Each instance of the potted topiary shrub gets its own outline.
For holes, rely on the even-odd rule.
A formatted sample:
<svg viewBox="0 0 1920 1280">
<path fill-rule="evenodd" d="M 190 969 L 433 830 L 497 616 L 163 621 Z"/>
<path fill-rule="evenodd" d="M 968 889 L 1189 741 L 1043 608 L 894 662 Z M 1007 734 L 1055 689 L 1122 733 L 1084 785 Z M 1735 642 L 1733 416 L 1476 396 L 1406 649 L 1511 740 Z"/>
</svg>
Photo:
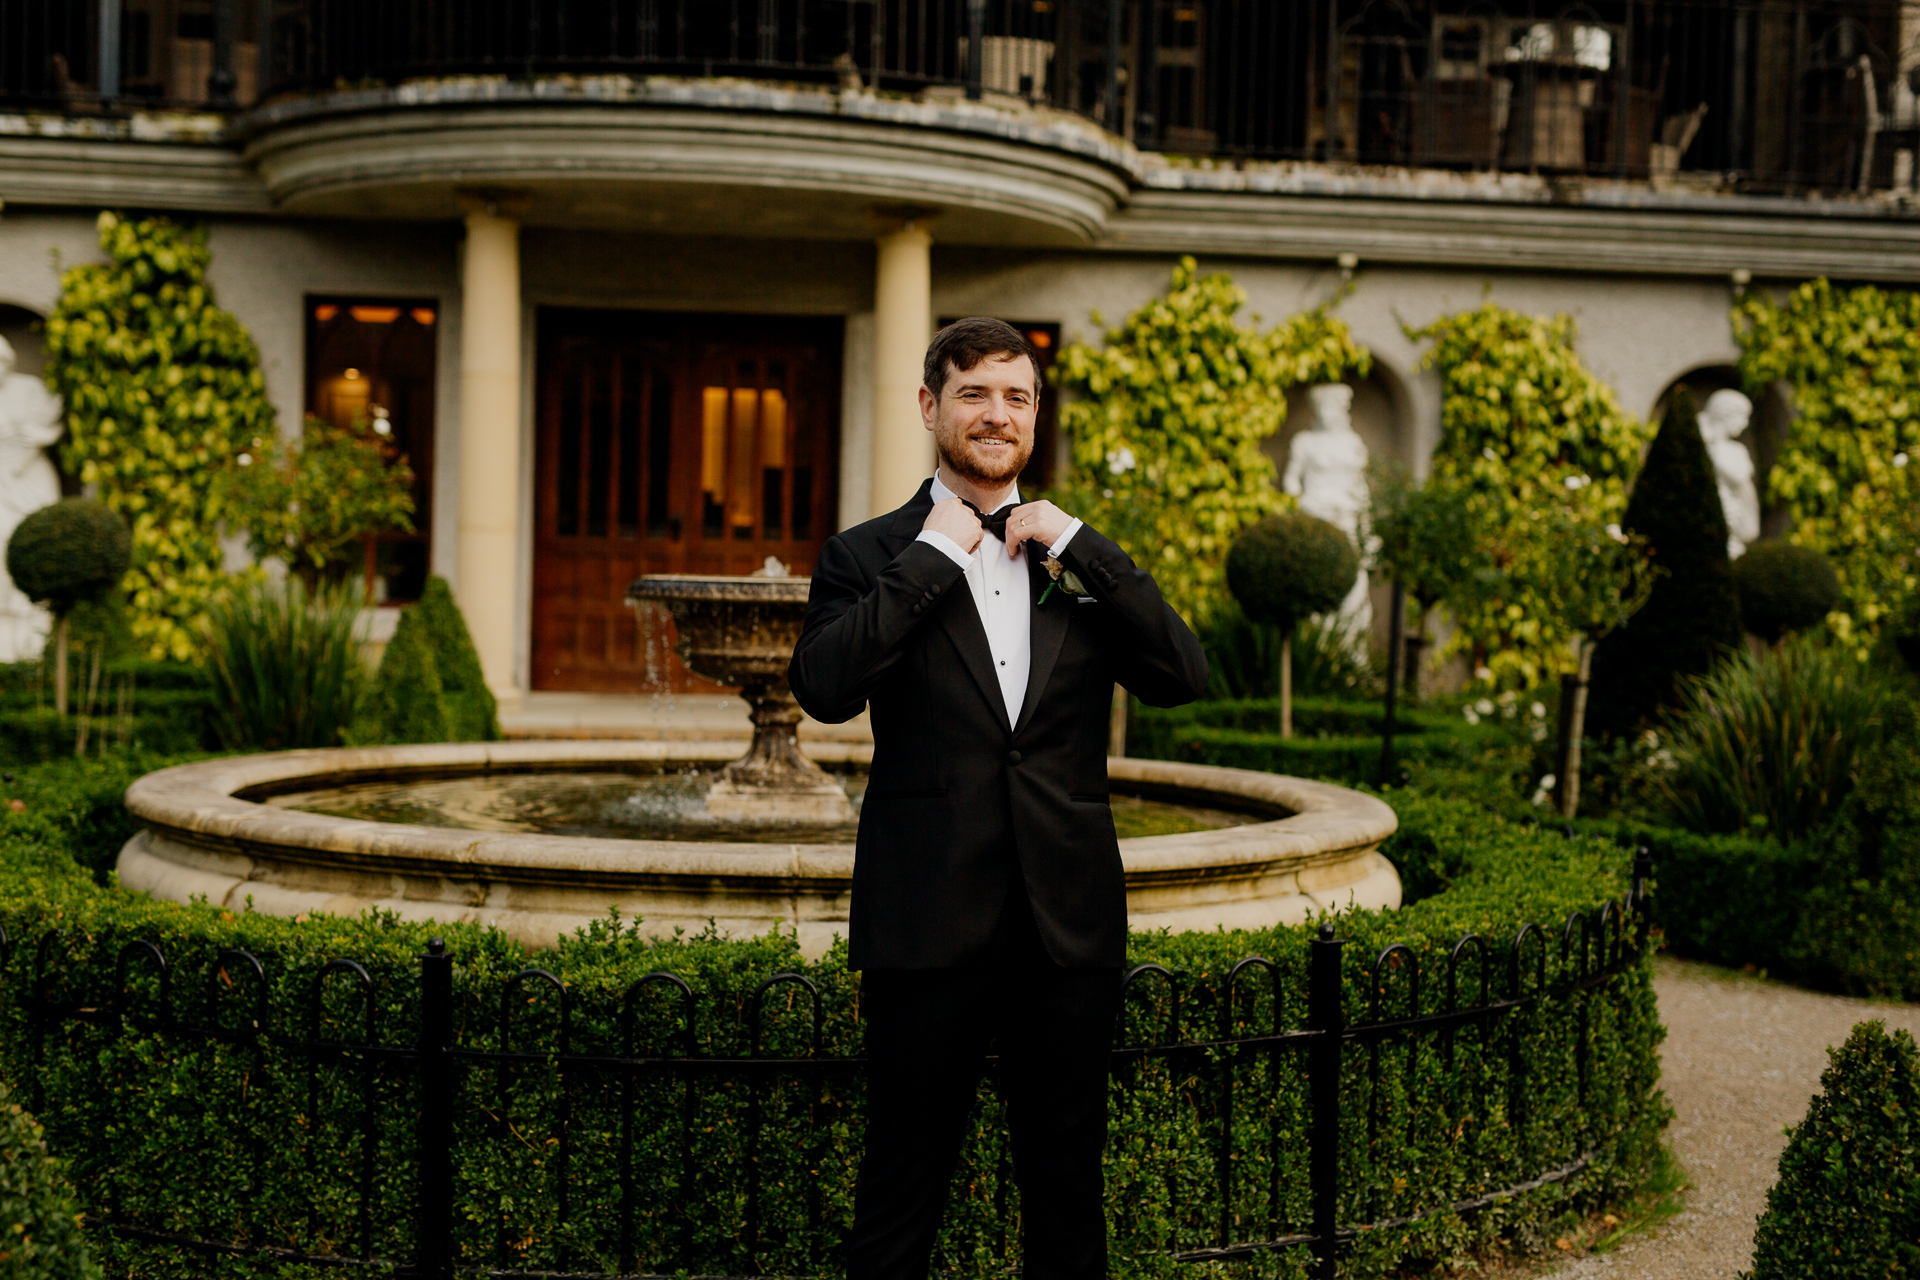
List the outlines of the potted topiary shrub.
<svg viewBox="0 0 1920 1280">
<path fill-rule="evenodd" d="M 1817 550 L 1779 540 L 1756 543 L 1733 565 L 1741 617 L 1746 630 L 1775 646 L 1788 634 L 1815 625 L 1841 604 L 1841 589 L 1836 571 L 1829 560 Z"/>
<path fill-rule="evenodd" d="M 57 711 L 64 716 L 68 706 L 68 616 L 78 604 L 99 600 L 118 585 L 130 566 L 132 536 L 124 520 L 100 501 L 89 498 L 68 498 L 28 514 L 16 528 L 7 545 L 6 568 L 15 585 L 32 600 L 46 605 L 56 617 L 55 695 Z"/>
<path fill-rule="evenodd" d="M 1226 573 L 1229 590 L 1251 621 L 1275 626 L 1282 637 L 1279 664 L 1281 736 L 1291 737 L 1291 634 L 1301 619 L 1338 608 L 1357 579 L 1360 563 L 1357 551 L 1344 533 L 1331 523 L 1295 511 L 1268 517 L 1247 528 L 1234 541 L 1227 556 Z"/>
</svg>

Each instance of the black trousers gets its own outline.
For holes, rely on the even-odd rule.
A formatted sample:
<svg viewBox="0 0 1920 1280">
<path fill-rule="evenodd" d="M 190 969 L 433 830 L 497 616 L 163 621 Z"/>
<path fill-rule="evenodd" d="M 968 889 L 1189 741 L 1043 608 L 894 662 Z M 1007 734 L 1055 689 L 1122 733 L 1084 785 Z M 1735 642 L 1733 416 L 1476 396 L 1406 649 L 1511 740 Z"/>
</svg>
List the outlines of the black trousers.
<svg viewBox="0 0 1920 1280">
<path fill-rule="evenodd" d="M 1021 1206 L 1026 1280 L 1105 1280 L 1107 1255 L 1101 1159 L 1106 1135 L 1107 1079 L 1119 994 L 1118 969 L 1065 969 L 1052 962 L 1038 936 L 1024 889 L 1016 880 L 987 953 L 957 967 L 933 970 L 866 970 L 861 993 L 868 1067 L 866 1145 L 858 1177 L 854 1225 L 848 1251 L 848 1280 L 924 1280 L 987 1052 L 997 1048 L 1009 1103 L 1013 1161 Z"/>
</svg>

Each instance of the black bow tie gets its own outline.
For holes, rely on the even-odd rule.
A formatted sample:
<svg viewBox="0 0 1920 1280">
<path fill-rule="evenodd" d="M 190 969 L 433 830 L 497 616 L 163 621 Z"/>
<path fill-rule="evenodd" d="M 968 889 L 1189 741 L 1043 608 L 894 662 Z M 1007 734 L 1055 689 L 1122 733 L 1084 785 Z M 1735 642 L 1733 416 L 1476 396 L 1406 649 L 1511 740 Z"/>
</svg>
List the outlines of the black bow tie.
<svg viewBox="0 0 1920 1280">
<path fill-rule="evenodd" d="M 1004 543 L 1006 539 L 1006 527 L 1009 516 L 1015 508 L 1015 504 L 1009 503 L 991 513 L 986 513 L 969 501 L 961 499 L 976 515 L 981 523 L 983 530 L 999 539 Z"/>
</svg>

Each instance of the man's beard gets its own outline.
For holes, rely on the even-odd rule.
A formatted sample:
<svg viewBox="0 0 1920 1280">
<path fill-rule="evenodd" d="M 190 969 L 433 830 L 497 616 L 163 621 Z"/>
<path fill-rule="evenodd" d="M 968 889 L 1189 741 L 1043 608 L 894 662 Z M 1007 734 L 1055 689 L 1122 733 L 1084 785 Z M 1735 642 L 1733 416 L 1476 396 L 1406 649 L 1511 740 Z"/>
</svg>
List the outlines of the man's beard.
<svg viewBox="0 0 1920 1280">
<path fill-rule="evenodd" d="M 1031 457 L 1035 441 L 1031 435 L 1023 442 L 1017 442 L 1011 450 L 984 457 L 971 444 L 963 429 L 945 421 L 937 423 L 935 435 L 936 450 L 942 465 L 954 474 L 980 485 L 997 486 L 1011 482 L 1020 474 Z M 1018 440 L 1009 432 L 1004 438 Z"/>
</svg>

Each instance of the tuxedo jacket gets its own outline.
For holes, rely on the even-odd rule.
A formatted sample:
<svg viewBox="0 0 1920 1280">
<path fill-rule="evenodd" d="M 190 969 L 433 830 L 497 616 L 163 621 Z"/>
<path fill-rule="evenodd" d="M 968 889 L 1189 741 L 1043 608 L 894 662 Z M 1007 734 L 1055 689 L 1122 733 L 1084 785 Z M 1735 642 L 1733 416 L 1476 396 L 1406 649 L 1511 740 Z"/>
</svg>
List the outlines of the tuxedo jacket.
<svg viewBox="0 0 1920 1280">
<path fill-rule="evenodd" d="M 850 965 L 855 968 L 918 969 L 954 966 L 986 948 L 1015 875 L 1023 879 L 1039 932 L 1054 962 L 1066 967 L 1118 967 L 1123 963 L 1127 920 L 1124 880 L 1110 805 L 1106 764 L 1112 693 L 1116 680 L 1147 705 L 1174 706 L 1198 698 L 1206 685 L 1207 663 L 1196 637 L 1162 598 L 1154 580 L 1110 540 L 1083 524 L 1061 556 L 1091 599 L 1058 588 L 1045 600 L 1047 548 L 1028 542 L 1025 552 L 1032 601 L 1030 676 L 1022 709 L 1011 727 L 985 632 L 962 568 L 933 545 L 915 541 L 932 506 L 929 481 L 905 507 L 829 538 L 815 565 L 805 626 L 790 663 L 789 683 L 802 708 L 820 722 L 843 723 L 870 705 L 875 752 L 859 822 L 851 902 Z"/>
</svg>

